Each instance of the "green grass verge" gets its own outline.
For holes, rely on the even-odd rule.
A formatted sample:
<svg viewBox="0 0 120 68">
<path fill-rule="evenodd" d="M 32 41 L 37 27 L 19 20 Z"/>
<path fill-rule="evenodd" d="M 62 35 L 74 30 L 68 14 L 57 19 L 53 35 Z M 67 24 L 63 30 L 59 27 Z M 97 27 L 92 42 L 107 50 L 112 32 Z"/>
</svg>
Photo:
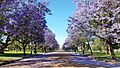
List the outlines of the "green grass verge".
<svg viewBox="0 0 120 68">
<path fill-rule="evenodd" d="M 93 58 L 94 56 L 96 60 L 97 59 L 101 61 L 110 61 L 111 59 L 111 55 L 109 54 L 104 53 L 106 52 L 93 51 Z M 115 52 L 116 58 L 120 59 L 120 52 Z M 89 51 L 85 51 L 85 55 L 88 55 L 86 54 L 90 55 L 90 52 Z M 81 50 L 79 53 L 82 54 Z"/>
<path fill-rule="evenodd" d="M 7 60 L 11 59 L 10 60 L 18 58 L 16 59 L 21 58 L 23 57 L 23 51 L 17 51 L 19 52 L 13 51 L 5 51 L 4 54 L 0 54 L 0 60 Z M 30 51 L 26 51 L 26 55 L 30 55 Z M 40 50 L 36 53 L 40 53 L 41 51 Z M 33 52 L 33 54 L 34 54 L 34 53 Z"/>
<path fill-rule="evenodd" d="M 0 62 L 6 61 L 10 61 L 14 60 L 21 59 L 21 57 L 0 57 Z"/>
<path fill-rule="evenodd" d="M 5 54 L 0 54 L 0 57 L 22 57 L 23 56 L 23 52 L 21 51 L 15 52 L 17 51 L 5 51 Z M 26 55 L 29 55 L 30 53 L 31 52 L 26 52 Z"/>
<path fill-rule="evenodd" d="M 23 52 L 21 51 L 15 52 L 17 51 L 5 51 L 5 54 L 0 54 L 0 62 L 8 61 L 17 60 L 23 58 Z M 26 55 L 30 55 L 30 51 L 29 53 L 27 50 Z"/>
</svg>

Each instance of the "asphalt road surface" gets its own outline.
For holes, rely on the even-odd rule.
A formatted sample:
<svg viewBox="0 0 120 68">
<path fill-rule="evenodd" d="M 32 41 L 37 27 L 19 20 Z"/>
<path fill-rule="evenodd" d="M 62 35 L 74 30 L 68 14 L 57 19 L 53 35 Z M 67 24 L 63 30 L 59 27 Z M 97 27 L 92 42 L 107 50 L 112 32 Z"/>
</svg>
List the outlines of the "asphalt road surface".
<svg viewBox="0 0 120 68">
<path fill-rule="evenodd" d="M 51 52 L 49 53 L 45 53 L 39 54 L 30 58 L 23 59 L 19 61 L 17 61 L 13 63 L 8 64 L 0 66 L 0 68 L 84 68 L 82 67 L 91 68 L 97 68 L 95 67 L 108 68 L 115 66 L 104 62 L 102 62 L 98 61 L 92 58 L 86 57 L 84 57 L 78 54 L 76 54 L 72 52 Z"/>
</svg>

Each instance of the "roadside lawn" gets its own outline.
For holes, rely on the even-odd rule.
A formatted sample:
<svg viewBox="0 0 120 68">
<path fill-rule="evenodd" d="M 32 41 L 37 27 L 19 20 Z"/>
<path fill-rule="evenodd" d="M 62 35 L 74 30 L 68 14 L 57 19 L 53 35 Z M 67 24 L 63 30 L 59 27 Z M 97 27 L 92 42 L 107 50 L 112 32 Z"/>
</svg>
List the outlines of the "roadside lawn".
<svg viewBox="0 0 120 68">
<path fill-rule="evenodd" d="M 22 51 L 17 51 L 19 52 L 13 51 L 5 51 L 5 53 L 4 54 L 0 54 L 0 64 L 4 62 L 16 60 L 24 58 L 23 53 Z M 28 51 L 26 51 L 26 56 L 29 56 L 30 54 L 30 52 Z"/>
<path fill-rule="evenodd" d="M 98 60 L 101 61 L 107 61 L 105 62 L 110 61 L 111 61 L 111 55 L 109 54 L 104 53 L 106 52 L 94 51 L 93 52 L 93 57 Z M 117 52 L 116 50 L 115 54 L 118 60 L 119 58 L 120 60 L 120 52 Z M 90 55 L 90 51 L 85 51 L 85 54 L 83 55 Z M 81 50 L 79 53 L 82 54 Z"/>
</svg>

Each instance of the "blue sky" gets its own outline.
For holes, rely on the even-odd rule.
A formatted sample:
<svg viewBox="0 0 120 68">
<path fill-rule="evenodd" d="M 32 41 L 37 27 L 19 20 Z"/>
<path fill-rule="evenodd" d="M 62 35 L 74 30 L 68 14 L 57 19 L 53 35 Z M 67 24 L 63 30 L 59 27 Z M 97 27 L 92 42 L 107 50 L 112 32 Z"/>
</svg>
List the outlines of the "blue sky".
<svg viewBox="0 0 120 68">
<path fill-rule="evenodd" d="M 68 20 L 70 15 L 71 16 L 75 10 L 75 5 L 74 5 L 72 0 L 49 0 L 50 4 L 48 6 L 52 12 L 52 15 L 50 16 L 47 15 L 46 19 L 47 21 L 48 28 L 50 28 L 51 29 L 54 34 L 55 32 L 56 38 L 57 40 L 60 45 L 61 45 L 65 42 L 64 41 L 68 34 L 67 34 L 66 30 L 68 26 L 67 23 L 68 25 L 67 18 Z"/>
</svg>

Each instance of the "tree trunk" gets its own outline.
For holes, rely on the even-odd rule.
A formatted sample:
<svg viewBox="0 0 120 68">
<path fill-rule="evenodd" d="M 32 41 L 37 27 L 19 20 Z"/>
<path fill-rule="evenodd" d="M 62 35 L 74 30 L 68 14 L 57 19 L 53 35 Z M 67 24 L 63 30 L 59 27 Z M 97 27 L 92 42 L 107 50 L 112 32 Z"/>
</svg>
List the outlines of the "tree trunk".
<svg viewBox="0 0 120 68">
<path fill-rule="evenodd" d="M 111 57 L 112 57 L 112 60 L 116 60 L 116 58 L 113 47 L 112 48 L 112 44 L 109 44 Z"/>
<path fill-rule="evenodd" d="M 32 54 L 32 46 L 30 46 L 31 56 Z"/>
<path fill-rule="evenodd" d="M 4 49 L 1 49 L 0 52 L 0 54 L 4 54 Z"/>
<path fill-rule="evenodd" d="M 44 46 L 43 45 L 42 49 L 45 54 L 46 51 L 46 47 Z"/>
<path fill-rule="evenodd" d="M 93 55 L 93 53 L 91 47 L 90 48 L 91 55 Z"/>
<path fill-rule="evenodd" d="M 83 56 L 84 54 L 84 50 L 82 50 Z"/>
<path fill-rule="evenodd" d="M 26 55 L 25 52 L 25 46 L 23 46 L 23 55 L 25 56 Z"/>
<path fill-rule="evenodd" d="M 45 50 L 47 53 L 48 51 L 48 47 L 46 45 Z"/>
<path fill-rule="evenodd" d="M 25 54 L 26 51 L 26 46 L 27 45 L 23 44 L 23 54 L 25 57 L 26 53 Z"/>
<path fill-rule="evenodd" d="M 85 52 L 85 42 L 83 46 L 82 45 L 83 49 L 82 47 L 83 51 L 82 49 L 83 53 L 84 56 Z"/>
<path fill-rule="evenodd" d="M 32 55 L 32 50 L 30 54 Z"/>
<path fill-rule="evenodd" d="M 109 54 L 109 46 L 107 44 L 106 50 L 106 54 Z"/>
<path fill-rule="evenodd" d="M 37 51 L 36 45 L 35 43 L 34 52 L 36 55 Z"/>
<path fill-rule="evenodd" d="M 88 42 L 88 46 L 90 50 L 91 54 L 92 56 L 93 54 L 92 49 L 89 43 L 89 40 Z"/>
<path fill-rule="evenodd" d="M 6 49 L 9 44 L 8 43 L 10 40 L 10 36 L 8 35 L 6 39 L 5 43 L 2 43 L 2 46 L 0 50 L 0 54 L 4 54 L 5 47 Z"/>
</svg>

